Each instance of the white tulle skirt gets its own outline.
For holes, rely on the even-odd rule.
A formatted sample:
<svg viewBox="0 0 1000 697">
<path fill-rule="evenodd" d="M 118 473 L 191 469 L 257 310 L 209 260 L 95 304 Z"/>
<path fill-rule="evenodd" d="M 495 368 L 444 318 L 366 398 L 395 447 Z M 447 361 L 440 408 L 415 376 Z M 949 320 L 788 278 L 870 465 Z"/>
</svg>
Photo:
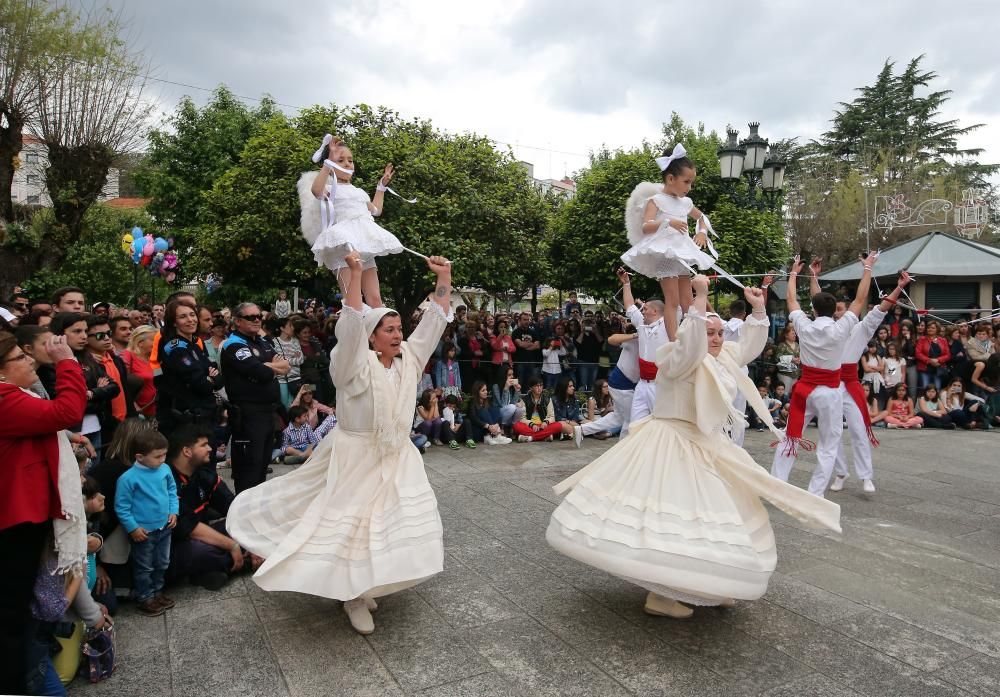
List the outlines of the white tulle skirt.
<svg viewBox="0 0 1000 697">
<path fill-rule="evenodd" d="M 231 506 L 227 518 L 227 530 L 242 546 L 267 560 L 252 578 L 264 590 L 300 592 L 339 600 L 381 596 L 410 587 L 443 570 L 442 526 L 435 497 L 427 479 L 420 454 L 409 443 L 394 455 L 379 460 L 372 434 L 351 433 L 338 426 L 319 445 L 311 457 L 297 469 L 239 494 Z"/>
<path fill-rule="evenodd" d="M 563 554 L 606 571 L 663 596 L 698 605 L 716 605 L 727 599 L 753 600 L 763 596 L 776 563 L 775 542 L 767 511 L 759 499 L 765 498 L 804 522 L 839 530 L 839 506 L 772 477 L 723 434 L 706 436 L 689 422 L 649 418 L 631 424 L 630 436 L 565 482 L 575 485 L 552 515 L 546 535 L 548 543 Z"/>
<path fill-rule="evenodd" d="M 352 251 L 358 252 L 366 266 L 370 266 L 376 257 L 399 253 L 403 251 L 403 245 L 393 234 L 380 226 L 369 216 L 360 216 L 342 221 L 330 226 L 321 232 L 312 247 L 314 258 L 317 263 L 335 271 L 345 266 L 344 257 Z"/>
<path fill-rule="evenodd" d="M 705 271 L 716 261 L 712 256 L 701 250 L 691 237 L 684 233 L 666 227 L 646 236 L 638 243 L 621 256 L 622 261 L 630 268 L 645 276 L 656 279 L 691 275 L 690 267 Z"/>
</svg>

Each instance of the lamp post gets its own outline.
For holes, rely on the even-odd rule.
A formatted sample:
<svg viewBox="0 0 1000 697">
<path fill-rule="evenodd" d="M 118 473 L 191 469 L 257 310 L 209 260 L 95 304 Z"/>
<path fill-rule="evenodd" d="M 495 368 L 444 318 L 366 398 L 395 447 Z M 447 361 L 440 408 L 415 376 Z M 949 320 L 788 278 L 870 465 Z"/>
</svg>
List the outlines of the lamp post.
<svg viewBox="0 0 1000 697">
<path fill-rule="evenodd" d="M 769 141 L 758 134 L 759 122 L 748 123 L 750 133 L 744 141 L 737 141 L 738 131 L 727 128 L 728 141 L 718 150 L 721 177 L 730 187 L 731 192 L 735 192 L 735 185 L 744 175 L 747 180 L 747 192 L 740 202 L 747 206 L 763 209 L 773 210 L 778 207 L 781 195 L 785 168 L 787 164 L 773 148 L 769 150 Z"/>
</svg>

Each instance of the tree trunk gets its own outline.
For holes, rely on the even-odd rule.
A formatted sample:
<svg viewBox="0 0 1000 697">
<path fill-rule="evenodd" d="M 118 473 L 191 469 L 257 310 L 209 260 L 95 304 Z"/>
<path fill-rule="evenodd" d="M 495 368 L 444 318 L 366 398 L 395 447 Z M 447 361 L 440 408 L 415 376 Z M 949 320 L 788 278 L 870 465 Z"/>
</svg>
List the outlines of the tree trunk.
<svg viewBox="0 0 1000 697">
<path fill-rule="evenodd" d="M 12 186 L 15 171 L 13 164 L 14 158 L 21 152 L 23 145 L 22 131 L 24 126 L 24 120 L 15 113 L 11 113 L 4 102 L 0 100 L 0 124 L 6 119 L 6 126 L 0 126 L 0 220 L 7 221 L 13 220 Z"/>
<path fill-rule="evenodd" d="M 46 184 L 53 203 L 53 211 L 56 221 L 55 242 L 65 245 L 74 243 L 81 235 L 83 218 L 86 212 L 97 200 L 107 180 L 107 176 L 114 159 L 113 153 L 103 145 L 66 146 L 48 143 L 49 166 L 46 170 Z"/>
<path fill-rule="evenodd" d="M 16 251 L 0 246 L 0 297 L 8 298 L 13 293 L 13 289 L 28 280 L 43 264 L 43 257 L 49 257 L 40 250 Z"/>
</svg>

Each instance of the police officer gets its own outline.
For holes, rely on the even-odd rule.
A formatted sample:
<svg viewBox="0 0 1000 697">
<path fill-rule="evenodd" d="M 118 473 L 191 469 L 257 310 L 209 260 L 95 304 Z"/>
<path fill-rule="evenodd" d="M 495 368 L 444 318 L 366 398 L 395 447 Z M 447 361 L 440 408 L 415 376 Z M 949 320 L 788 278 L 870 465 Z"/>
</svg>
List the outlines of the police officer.
<svg viewBox="0 0 1000 697">
<path fill-rule="evenodd" d="M 221 351 L 222 373 L 225 377 L 227 395 L 231 405 L 230 421 L 232 426 L 232 465 L 235 490 L 237 494 L 265 481 L 274 441 L 274 413 L 280 401 L 280 390 L 277 376 L 287 374 L 291 368 L 286 360 L 276 356 L 271 343 L 260 337 L 262 315 L 258 306 L 252 303 L 242 303 L 234 310 L 235 330 L 223 344 Z"/>
<path fill-rule="evenodd" d="M 203 347 L 197 340 L 198 318 L 196 307 L 192 300 L 186 298 L 172 301 L 167 305 L 158 353 L 162 372 L 153 379 L 157 390 L 159 430 L 169 437 L 179 424 L 198 423 L 208 427 L 215 426 L 218 408 L 214 392 L 223 386 L 218 372 L 211 364 Z"/>
</svg>

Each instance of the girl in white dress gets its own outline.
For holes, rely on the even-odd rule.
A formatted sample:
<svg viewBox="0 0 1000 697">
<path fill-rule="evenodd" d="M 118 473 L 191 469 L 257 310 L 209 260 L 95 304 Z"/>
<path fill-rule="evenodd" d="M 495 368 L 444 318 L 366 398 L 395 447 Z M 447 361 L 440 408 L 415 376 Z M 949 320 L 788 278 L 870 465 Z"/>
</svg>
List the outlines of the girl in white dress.
<svg viewBox="0 0 1000 697">
<path fill-rule="evenodd" d="M 740 342 L 723 342 L 723 321 L 707 311 L 708 278 L 698 275 L 691 281 L 696 294 L 691 311 L 678 330 L 678 338 L 658 349 L 657 397 L 653 415 L 630 424 L 630 437 L 554 488 L 559 493 L 572 489 L 552 515 L 545 539 L 562 553 L 648 589 L 645 611 L 650 614 L 677 617 L 689 617 L 693 611 L 679 601 L 699 605 L 731 605 L 735 599 L 753 600 L 763 596 L 776 563 L 774 536 L 761 497 L 802 521 L 840 531 L 838 505 L 774 478 L 722 432 L 725 424 L 741 417 L 731 406 L 739 390 L 764 423 L 780 437 L 751 380 L 741 369 L 760 353 L 767 340 L 768 323 L 764 310 L 765 296 L 758 288 L 743 291 L 754 312 L 744 325 Z"/>
<path fill-rule="evenodd" d="M 315 261 L 335 272 L 342 295 L 346 296 L 348 275 L 344 259 L 349 252 L 358 251 L 363 263 L 362 290 L 364 301 L 371 307 L 382 307 L 375 257 L 403 252 L 403 246 L 394 235 L 374 222 L 374 216 L 379 216 L 383 209 L 384 196 L 394 172 L 392 162 L 386 165 L 372 201 L 365 191 L 351 184 L 354 171 L 353 153 L 341 139 L 327 135 L 313 161 L 323 161 L 322 167 L 317 174 L 305 173 L 299 182 L 300 201 L 303 207 L 303 232 L 311 244 Z M 319 203 L 319 226 L 314 219 L 317 199 Z M 317 226 L 320 231 L 314 238 L 312 232 Z M 314 200 L 308 201 L 307 191 Z"/>
<path fill-rule="evenodd" d="M 664 296 L 664 318 L 669 341 L 675 341 L 677 332 L 676 307 L 686 313 L 691 303 L 691 289 L 689 277 L 693 267 L 704 270 L 712 266 L 717 259 L 702 250 L 708 243 L 708 224 L 704 215 L 687 196 L 695 180 L 696 171 L 683 146 L 679 144 L 656 160 L 661 169 L 663 186 L 647 182 L 639 184 L 630 197 L 626 207 L 626 226 L 632 247 L 620 258 L 631 268 L 645 276 L 659 280 Z M 689 236 L 688 217 L 697 221 L 697 232 L 693 239 Z"/>
<path fill-rule="evenodd" d="M 227 515 L 227 530 L 243 547 L 266 559 L 253 578 L 265 590 L 294 591 L 346 601 L 343 608 L 358 633 L 374 632 L 375 598 L 416 585 L 443 569 L 442 523 L 420 454 L 409 439 L 417 383 L 447 324 L 453 319 L 450 310 L 451 271 L 448 261 L 440 257 L 431 257 L 427 264 L 437 276 L 434 298 L 407 342 L 402 340 L 400 315 L 388 308 L 371 309 L 362 316 L 362 262 L 356 252 L 345 259 L 350 272 L 345 303 L 336 328 L 338 343 L 331 356 L 331 376 L 338 393 L 338 423 L 300 468 L 240 493 Z"/>
</svg>

